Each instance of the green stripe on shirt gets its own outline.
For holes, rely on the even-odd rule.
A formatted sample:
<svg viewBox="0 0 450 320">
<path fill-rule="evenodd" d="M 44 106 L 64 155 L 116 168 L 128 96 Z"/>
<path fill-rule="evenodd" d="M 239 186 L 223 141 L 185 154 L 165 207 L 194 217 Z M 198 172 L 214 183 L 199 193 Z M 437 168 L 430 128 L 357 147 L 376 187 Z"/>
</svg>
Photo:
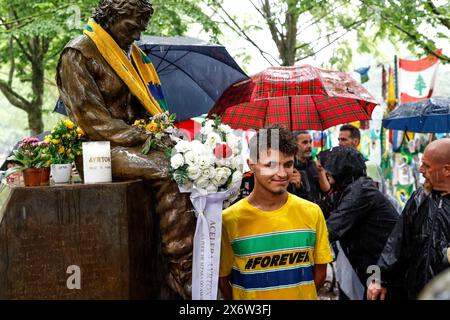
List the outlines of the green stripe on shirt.
<svg viewBox="0 0 450 320">
<path fill-rule="evenodd" d="M 233 250 L 235 255 L 241 256 L 258 254 L 268 252 L 290 250 L 298 248 L 313 248 L 315 244 L 315 240 L 316 236 L 315 231 L 309 230 L 299 230 L 295 231 L 280 232 L 260 235 L 252 237 L 248 237 L 235 239 L 232 243 Z"/>
</svg>

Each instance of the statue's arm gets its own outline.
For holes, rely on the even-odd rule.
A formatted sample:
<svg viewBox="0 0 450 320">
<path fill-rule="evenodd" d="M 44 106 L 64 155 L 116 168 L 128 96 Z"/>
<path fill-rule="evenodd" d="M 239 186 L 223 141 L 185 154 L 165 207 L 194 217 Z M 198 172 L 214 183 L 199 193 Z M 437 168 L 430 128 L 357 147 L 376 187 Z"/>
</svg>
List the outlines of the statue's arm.
<svg viewBox="0 0 450 320">
<path fill-rule="evenodd" d="M 60 93 L 62 99 L 73 115 L 78 125 L 83 129 L 90 140 L 107 141 L 111 141 L 112 145 L 131 147 L 141 145 L 146 141 L 147 136 L 138 129 L 129 125 L 121 119 L 113 118 L 106 106 L 105 102 L 96 82 L 87 65 L 88 61 L 78 50 L 70 48 L 64 51 L 61 57 L 58 67 L 58 86 Z"/>
</svg>

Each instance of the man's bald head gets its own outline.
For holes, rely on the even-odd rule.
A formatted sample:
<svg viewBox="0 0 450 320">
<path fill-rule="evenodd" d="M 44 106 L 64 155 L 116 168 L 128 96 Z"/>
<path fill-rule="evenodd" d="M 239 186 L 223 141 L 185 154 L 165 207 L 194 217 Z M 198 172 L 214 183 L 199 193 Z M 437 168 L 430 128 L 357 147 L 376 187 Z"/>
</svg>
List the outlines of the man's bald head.
<svg viewBox="0 0 450 320">
<path fill-rule="evenodd" d="M 420 168 L 420 171 L 423 175 L 426 181 L 426 185 L 430 186 L 431 184 L 433 190 L 439 191 L 445 194 L 450 193 L 450 138 L 435 140 L 426 147 L 422 160 L 422 164 Z"/>
<path fill-rule="evenodd" d="M 425 152 L 427 152 L 431 155 L 432 159 L 432 161 L 438 164 L 444 165 L 446 164 L 450 164 L 450 138 L 446 138 L 442 139 L 436 140 L 432 142 L 426 147 Z"/>
</svg>

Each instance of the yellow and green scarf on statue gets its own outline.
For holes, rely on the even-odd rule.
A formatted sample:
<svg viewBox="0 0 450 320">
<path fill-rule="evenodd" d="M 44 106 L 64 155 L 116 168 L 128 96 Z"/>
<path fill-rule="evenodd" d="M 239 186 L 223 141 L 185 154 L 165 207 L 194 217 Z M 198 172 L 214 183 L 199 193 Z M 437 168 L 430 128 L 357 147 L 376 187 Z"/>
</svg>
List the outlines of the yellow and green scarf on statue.
<svg viewBox="0 0 450 320">
<path fill-rule="evenodd" d="M 101 54 L 116 73 L 124 82 L 130 90 L 139 100 L 145 109 L 149 111 L 151 115 L 162 113 L 167 110 L 167 104 L 163 94 L 160 81 L 156 71 L 150 59 L 137 45 L 133 44 L 131 50 L 132 63 L 121 48 L 117 44 L 114 40 L 103 28 L 92 19 L 90 19 L 85 27 L 84 34 L 88 36 L 94 43 Z"/>
</svg>

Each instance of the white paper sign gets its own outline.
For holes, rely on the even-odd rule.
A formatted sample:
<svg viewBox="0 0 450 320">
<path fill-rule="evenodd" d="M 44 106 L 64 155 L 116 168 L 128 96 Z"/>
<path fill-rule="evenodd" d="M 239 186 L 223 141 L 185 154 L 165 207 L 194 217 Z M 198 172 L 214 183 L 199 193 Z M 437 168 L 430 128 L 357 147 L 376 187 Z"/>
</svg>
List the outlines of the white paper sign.
<svg viewBox="0 0 450 320">
<path fill-rule="evenodd" d="M 111 182 L 112 180 L 111 158 L 110 143 L 109 141 L 97 141 L 93 142 L 82 142 L 83 156 L 84 184 L 102 183 Z"/>
</svg>

